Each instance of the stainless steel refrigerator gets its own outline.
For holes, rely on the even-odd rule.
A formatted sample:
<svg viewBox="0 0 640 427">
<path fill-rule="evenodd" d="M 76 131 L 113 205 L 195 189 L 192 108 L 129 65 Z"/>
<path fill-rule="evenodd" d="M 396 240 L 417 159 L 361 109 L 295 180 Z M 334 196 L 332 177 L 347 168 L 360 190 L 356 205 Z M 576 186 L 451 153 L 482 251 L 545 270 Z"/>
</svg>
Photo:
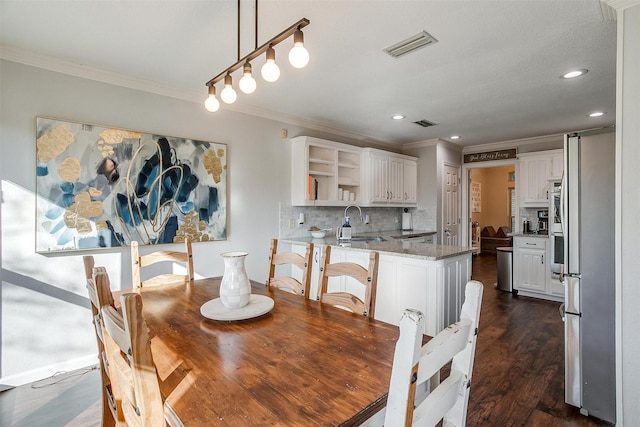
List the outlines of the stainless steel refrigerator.
<svg viewBox="0 0 640 427">
<path fill-rule="evenodd" d="M 562 229 L 564 240 L 564 269 L 563 281 L 565 288 L 564 318 L 565 326 L 565 402 L 581 408 L 581 413 L 615 423 L 615 245 L 614 211 L 615 207 L 615 135 L 611 129 L 604 133 L 586 133 L 565 135 L 565 167 L 562 185 Z"/>
</svg>

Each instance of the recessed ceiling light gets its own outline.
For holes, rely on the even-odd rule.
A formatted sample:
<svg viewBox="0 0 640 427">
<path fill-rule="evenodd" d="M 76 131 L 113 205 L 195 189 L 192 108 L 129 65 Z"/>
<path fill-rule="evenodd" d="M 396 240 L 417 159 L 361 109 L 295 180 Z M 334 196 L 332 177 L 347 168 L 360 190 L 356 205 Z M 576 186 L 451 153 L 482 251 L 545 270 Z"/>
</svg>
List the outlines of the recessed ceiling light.
<svg viewBox="0 0 640 427">
<path fill-rule="evenodd" d="M 458 139 L 461 137 L 457 135 L 454 135 L 449 138 L 451 139 L 455 139 L 453 140 Z"/>
<path fill-rule="evenodd" d="M 589 114 L 588 116 L 591 117 L 600 117 L 607 113 L 603 112 L 597 111 L 599 112 L 594 112 Z"/>
<path fill-rule="evenodd" d="M 586 69 L 581 69 L 577 70 L 573 70 L 566 73 L 559 77 L 562 79 L 570 79 L 578 77 L 583 75 L 587 73 L 589 71 Z"/>
<path fill-rule="evenodd" d="M 392 117 L 393 120 L 401 120 L 405 118 L 407 116 L 403 115 L 398 114 L 394 115 Z"/>
</svg>

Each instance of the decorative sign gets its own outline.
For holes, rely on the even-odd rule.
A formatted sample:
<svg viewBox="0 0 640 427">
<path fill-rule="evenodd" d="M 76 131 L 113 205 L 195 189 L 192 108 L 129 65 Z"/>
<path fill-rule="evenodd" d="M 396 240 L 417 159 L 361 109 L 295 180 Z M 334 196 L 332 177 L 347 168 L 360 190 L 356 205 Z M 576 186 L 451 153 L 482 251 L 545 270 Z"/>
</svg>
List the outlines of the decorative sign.
<svg viewBox="0 0 640 427">
<path fill-rule="evenodd" d="M 464 163 L 469 163 L 487 161 L 503 160 L 516 158 L 517 154 L 516 149 L 508 149 L 506 150 L 502 150 L 486 152 L 479 153 L 465 154 L 464 157 Z"/>
<path fill-rule="evenodd" d="M 226 239 L 227 221 L 227 147 L 223 144 L 152 134 L 88 124 L 68 122 L 37 117 L 36 164 L 36 184 L 37 198 L 36 231 L 38 252 L 105 248 L 127 246 L 134 240 L 143 245 L 150 245 L 182 242 L 187 238 L 194 242 Z"/>
<path fill-rule="evenodd" d="M 473 213 L 481 213 L 481 183 L 477 182 L 472 182 L 471 185 L 472 210 Z"/>
</svg>

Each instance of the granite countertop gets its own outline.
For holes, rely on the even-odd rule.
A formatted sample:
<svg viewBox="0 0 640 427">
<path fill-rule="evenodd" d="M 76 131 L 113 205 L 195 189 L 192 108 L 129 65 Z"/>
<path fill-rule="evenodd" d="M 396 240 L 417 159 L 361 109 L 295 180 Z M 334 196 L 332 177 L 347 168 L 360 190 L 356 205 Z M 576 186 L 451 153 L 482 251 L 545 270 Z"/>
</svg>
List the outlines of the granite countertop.
<svg viewBox="0 0 640 427">
<path fill-rule="evenodd" d="M 548 234 L 528 233 L 513 233 L 515 234 L 510 234 L 511 236 L 516 237 L 527 237 L 542 238 L 546 239 L 550 237 L 549 236 Z"/>
<path fill-rule="evenodd" d="M 286 243 L 303 244 L 310 242 L 317 246 L 329 245 L 334 247 L 351 249 L 361 251 L 376 251 L 383 253 L 433 261 L 465 254 L 472 253 L 475 249 L 471 247 L 453 246 L 447 246 L 427 243 L 409 242 L 403 242 L 398 239 L 405 237 L 412 237 L 427 236 L 436 232 L 427 230 L 423 231 L 413 230 L 406 234 L 400 230 L 372 233 L 359 234 L 353 237 L 372 236 L 380 236 L 386 240 L 381 242 L 373 241 L 366 242 L 358 241 L 345 242 L 339 243 L 334 236 L 328 236 L 323 239 L 301 238 L 283 238 L 279 240 Z"/>
</svg>

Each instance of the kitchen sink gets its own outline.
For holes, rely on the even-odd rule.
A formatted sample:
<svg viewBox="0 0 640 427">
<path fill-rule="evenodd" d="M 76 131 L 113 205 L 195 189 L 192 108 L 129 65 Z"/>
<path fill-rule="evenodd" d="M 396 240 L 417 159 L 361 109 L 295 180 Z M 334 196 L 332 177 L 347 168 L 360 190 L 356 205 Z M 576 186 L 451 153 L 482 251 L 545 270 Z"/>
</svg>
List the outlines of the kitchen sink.
<svg viewBox="0 0 640 427">
<path fill-rule="evenodd" d="M 352 237 L 351 240 L 353 242 L 383 242 L 387 240 L 380 236 L 355 236 L 357 237 Z"/>
</svg>

